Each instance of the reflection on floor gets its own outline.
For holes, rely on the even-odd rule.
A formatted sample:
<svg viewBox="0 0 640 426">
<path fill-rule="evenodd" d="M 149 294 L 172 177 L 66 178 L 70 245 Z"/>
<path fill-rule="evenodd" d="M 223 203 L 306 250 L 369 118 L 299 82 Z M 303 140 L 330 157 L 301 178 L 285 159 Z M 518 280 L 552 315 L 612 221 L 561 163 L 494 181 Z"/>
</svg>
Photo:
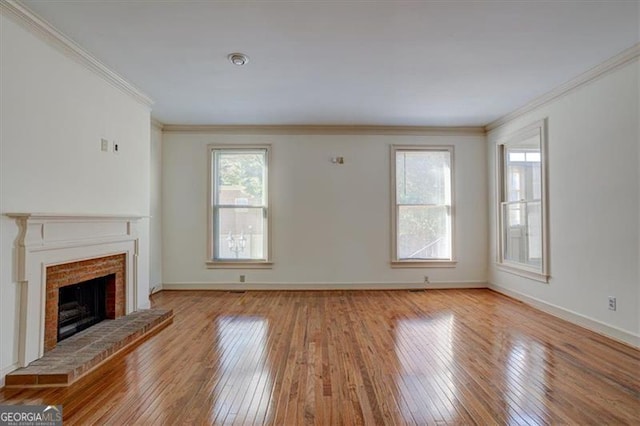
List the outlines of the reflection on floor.
<svg viewBox="0 0 640 426">
<path fill-rule="evenodd" d="M 398 319 L 396 330 L 396 342 L 395 351 L 400 367 L 400 373 L 396 379 L 401 398 L 399 398 L 404 419 L 412 419 L 424 424 L 438 419 L 447 422 L 457 419 L 456 408 L 457 390 L 452 371 L 453 352 L 452 347 L 452 330 L 454 318 L 450 313 L 429 318 Z M 421 362 L 423 358 L 428 356 L 432 362 L 427 363 Z"/>
<path fill-rule="evenodd" d="M 62 404 L 65 424 L 270 424 L 275 425 L 332 424 L 640 424 L 640 352 L 540 312 L 488 290 L 437 290 L 421 292 L 396 291 L 254 292 L 162 292 L 153 296 L 153 307 L 174 309 L 174 324 L 124 356 L 110 362 L 101 375 L 92 374 L 67 388 L 17 391 L 6 389 L 0 391 L 0 404 Z"/>
<path fill-rule="evenodd" d="M 217 319 L 219 363 L 220 385 L 215 402 L 215 407 L 209 420 L 212 424 L 225 422 L 232 423 L 240 413 L 243 423 L 262 423 L 266 417 L 271 393 L 272 381 L 269 367 L 266 360 L 267 354 L 267 339 L 268 321 L 262 317 L 242 316 L 237 315 L 221 317 Z"/>
</svg>

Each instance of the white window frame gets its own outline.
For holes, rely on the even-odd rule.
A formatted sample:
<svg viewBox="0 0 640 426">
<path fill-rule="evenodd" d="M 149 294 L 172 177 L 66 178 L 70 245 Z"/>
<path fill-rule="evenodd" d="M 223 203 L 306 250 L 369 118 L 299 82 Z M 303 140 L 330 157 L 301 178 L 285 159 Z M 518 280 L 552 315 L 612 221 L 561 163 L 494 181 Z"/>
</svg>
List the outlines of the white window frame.
<svg viewBox="0 0 640 426">
<path fill-rule="evenodd" d="M 500 270 L 548 284 L 549 276 L 549 245 L 547 188 L 548 184 L 547 179 L 547 119 L 543 119 L 529 125 L 499 140 L 496 146 L 496 204 L 497 244 L 496 265 Z M 539 134 L 540 143 L 541 179 L 541 240 L 541 264 L 539 268 L 510 260 L 505 258 L 504 254 L 506 238 L 503 215 L 503 206 L 508 203 L 507 196 L 505 161 L 504 155 L 506 147 L 516 147 L 524 141 Z"/>
<path fill-rule="evenodd" d="M 272 256 L 272 238 L 273 230 L 272 223 L 271 192 L 270 175 L 271 167 L 272 149 L 270 144 L 236 144 L 228 145 L 212 144 L 208 146 L 208 186 L 207 231 L 207 254 L 206 267 L 212 269 L 269 269 L 273 267 Z M 248 151 L 255 150 L 264 150 L 266 158 L 265 167 L 265 172 L 266 206 L 263 208 L 266 215 L 264 234 L 264 238 L 266 239 L 265 250 L 266 259 L 240 259 L 236 260 L 232 259 L 216 259 L 216 245 L 217 231 L 215 222 L 216 214 L 216 209 L 214 205 L 215 199 L 215 178 L 217 173 L 215 169 L 214 155 L 216 151 L 242 151 L 244 150 Z"/>
<path fill-rule="evenodd" d="M 440 145 L 436 146 L 428 145 L 391 145 L 390 149 L 391 191 L 391 260 L 390 264 L 392 268 L 420 268 L 431 267 L 452 268 L 457 265 L 456 254 L 456 217 L 455 176 L 454 145 Z M 451 188 L 450 193 L 451 205 L 449 206 L 451 225 L 451 239 L 450 243 L 451 251 L 451 255 L 450 259 L 419 259 L 415 260 L 398 258 L 397 239 L 398 219 L 397 214 L 398 208 L 396 192 L 396 153 L 404 151 L 427 152 L 448 152 L 450 156 L 450 176 Z"/>
</svg>

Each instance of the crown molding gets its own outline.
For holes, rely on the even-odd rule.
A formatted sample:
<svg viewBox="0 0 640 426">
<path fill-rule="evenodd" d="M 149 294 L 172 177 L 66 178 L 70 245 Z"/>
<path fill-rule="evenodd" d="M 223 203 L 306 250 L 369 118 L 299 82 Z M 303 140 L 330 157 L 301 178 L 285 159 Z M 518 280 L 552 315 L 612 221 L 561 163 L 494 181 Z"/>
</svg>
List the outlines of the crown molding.
<svg viewBox="0 0 640 426">
<path fill-rule="evenodd" d="M 66 56 L 78 62 L 101 77 L 110 84 L 119 89 L 140 103 L 149 108 L 153 105 L 153 100 L 137 88 L 128 82 L 97 59 L 75 42 L 56 29 L 50 24 L 38 16 L 17 0 L 0 0 L 0 12 L 13 19 L 35 35 L 41 38 L 64 53 Z"/>
<path fill-rule="evenodd" d="M 623 66 L 640 57 L 640 43 L 636 43 L 635 45 L 625 50 L 604 62 L 587 71 L 575 78 L 557 87 L 551 91 L 535 99 L 514 111 L 499 118 L 491 122 L 485 126 L 485 131 L 488 132 L 497 128 L 513 120 L 561 97 L 576 89 L 593 81 L 608 73 L 613 71 Z"/>
<path fill-rule="evenodd" d="M 163 123 L 152 117 L 151 116 L 150 121 L 151 125 L 161 130 L 163 130 L 165 125 Z"/>
<path fill-rule="evenodd" d="M 165 124 L 162 132 L 179 133 L 231 134 L 257 134 L 261 135 L 268 134 L 318 135 L 407 135 L 426 136 L 449 135 L 485 135 L 484 127 L 439 127 L 417 126 L 376 126 L 354 125 L 177 125 Z"/>
</svg>

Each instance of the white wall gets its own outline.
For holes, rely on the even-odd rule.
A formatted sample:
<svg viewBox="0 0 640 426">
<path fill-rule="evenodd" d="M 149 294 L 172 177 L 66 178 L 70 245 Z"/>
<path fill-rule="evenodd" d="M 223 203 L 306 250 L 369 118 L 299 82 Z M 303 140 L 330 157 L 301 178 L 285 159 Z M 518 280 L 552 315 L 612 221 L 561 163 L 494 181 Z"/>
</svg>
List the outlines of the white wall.
<svg viewBox="0 0 640 426">
<path fill-rule="evenodd" d="M 150 174 L 149 109 L 124 93 L 4 15 L 0 15 L 0 209 L 1 213 L 14 212 L 88 213 L 149 215 L 149 175 Z M 14 274 L 16 258 L 13 245 L 19 231 L 12 219 L 0 215 L 0 379 L 17 361 L 18 315 L 19 296 Z M 148 219 L 140 224 L 139 284 L 146 288 L 148 284 Z M 118 141 L 120 154 L 100 152 L 100 138 Z M 148 303 L 146 297 L 140 297 L 141 306 Z"/>
<path fill-rule="evenodd" d="M 161 168 L 162 156 L 162 132 L 161 128 L 152 123 L 151 126 L 151 148 L 150 153 L 151 157 L 150 164 L 151 171 L 150 184 L 150 273 L 149 290 L 151 291 L 155 288 L 159 288 L 162 284 L 162 208 L 161 204 L 162 196 Z"/>
<path fill-rule="evenodd" d="M 240 273 L 246 275 L 248 287 L 274 288 L 274 283 L 304 287 L 318 284 L 359 286 L 371 286 L 376 284 L 421 283 L 424 275 L 441 284 L 462 283 L 467 286 L 486 284 L 487 242 L 486 146 L 484 135 L 433 136 L 308 135 L 232 135 L 165 132 L 163 136 L 163 267 L 164 287 L 213 283 L 238 283 Z M 272 181 L 273 256 L 275 264 L 272 270 L 209 270 L 205 268 L 207 232 L 207 143 L 233 144 L 244 143 L 272 143 L 272 166 L 269 174 Z M 457 268 L 390 269 L 390 144 L 414 144 L 455 145 L 455 175 L 457 211 Z M 332 156 L 344 156 L 345 165 L 337 165 L 330 162 Z"/>
<path fill-rule="evenodd" d="M 639 218 L 640 185 L 639 166 L 639 128 L 640 112 L 639 65 L 637 59 L 630 64 L 607 74 L 556 100 L 512 121 L 488 134 L 490 217 L 490 251 L 491 257 L 490 282 L 502 290 L 550 311 L 609 335 L 638 345 L 640 328 Z M 496 259 L 495 144 L 499 138 L 544 117 L 548 117 L 549 204 L 550 222 L 550 283 L 544 284 L 497 270 L 492 262 Z M 617 297 L 618 311 L 608 311 L 607 296 Z"/>
</svg>

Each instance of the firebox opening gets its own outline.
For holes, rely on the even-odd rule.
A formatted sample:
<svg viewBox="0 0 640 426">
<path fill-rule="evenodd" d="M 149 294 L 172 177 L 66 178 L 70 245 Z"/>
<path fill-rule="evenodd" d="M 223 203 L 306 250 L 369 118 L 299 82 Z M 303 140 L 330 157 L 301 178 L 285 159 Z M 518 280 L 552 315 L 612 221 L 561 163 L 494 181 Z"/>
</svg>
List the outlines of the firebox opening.
<svg viewBox="0 0 640 426">
<path fill-rule="evenodd" d="M 111 274 L 106 276 L 59 288 L 58 309 L 58 328 L 57 341 L 59 342 L 85 329 L 102 321 L 107 318 L 107 289 L 109 281 L 115 280 L 115 274 Z"/>
</svg>

